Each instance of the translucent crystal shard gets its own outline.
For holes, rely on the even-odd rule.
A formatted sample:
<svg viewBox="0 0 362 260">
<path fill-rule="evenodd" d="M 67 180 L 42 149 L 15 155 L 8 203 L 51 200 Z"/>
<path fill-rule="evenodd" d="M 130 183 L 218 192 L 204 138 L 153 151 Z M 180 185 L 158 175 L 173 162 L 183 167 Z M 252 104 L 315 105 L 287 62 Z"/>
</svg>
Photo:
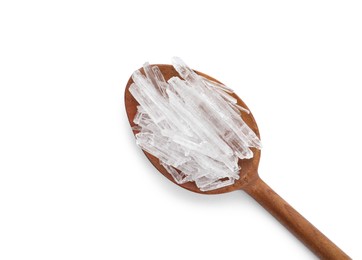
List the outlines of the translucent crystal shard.
<svg viewBox="0 0 362 260">
<path fill-rule="evenodd" d="M 201 191 L 207 191 L 231 185 L 239 178 L 240 170 L 238 163 L 239 159 L 251 158 L 253 154 L 250 147 L 261 148 L 260 140 L 241 118 L 240 112 L 250 113 L 247 109 L 237 104 L 237 99 L 231 95 L 233 91 L 229 88 L 219 83 L 198 75 L 179 58 L 175 57 L 172 62 L 180 77 L 174 77 L 166 81 L 159 68 L 146 63 L 143 67 L 144 75 L 139 71 L 135 71 L 132 76 L 134 83 L 130 86 L 129 90 L 138 103 L 137 112 L 133 120 L 136 125 L 133 129 L 137 131 L 136 142 L 142 149 L 158 158 L 160 163 L 176 182 L 180 184 L 190 181 L 194 181 Z"/>
</svg>

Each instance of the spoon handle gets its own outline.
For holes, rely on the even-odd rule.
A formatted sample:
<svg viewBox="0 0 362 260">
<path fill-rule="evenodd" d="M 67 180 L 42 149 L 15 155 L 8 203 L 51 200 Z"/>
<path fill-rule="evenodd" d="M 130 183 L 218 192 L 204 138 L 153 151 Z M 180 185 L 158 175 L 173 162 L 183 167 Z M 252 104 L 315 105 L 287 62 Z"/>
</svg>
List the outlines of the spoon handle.
<svg viewBox="0 0 362 260">
<path fill-rule="evenodd" d="M 338 247 L 291 206 L 275 192 L 261 179 L 258 178 L 243 189 L 270 213 L 302 242 L 313 252 L 322 259 L 338 260 L 347 259 L 352 259 Z"/>
</svg>

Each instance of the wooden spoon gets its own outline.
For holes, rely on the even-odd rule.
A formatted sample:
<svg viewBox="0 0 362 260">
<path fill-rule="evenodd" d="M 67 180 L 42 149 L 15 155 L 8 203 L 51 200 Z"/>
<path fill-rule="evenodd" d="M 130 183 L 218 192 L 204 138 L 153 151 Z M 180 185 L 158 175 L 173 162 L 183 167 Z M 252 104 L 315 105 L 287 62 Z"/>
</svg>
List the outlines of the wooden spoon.
<svg viewBox="0 0 362 260">
<path fill-rule="evenodd" d="M 214 190 L 204 192 L 199 190 L 194 182 L 188 182 L 184 184 L 177 184 L 166 170 L 160 164 L 158 158 L 144 151 L 145 154 L 150 161 L 158 170 L 162 174 L 171 181 L 185 189 L 195 192 L 205 194 L 217 194 L 229 192 L 242 189 L 252 197 L 270 213 L 312 251 L 322 259 L 352 259 L 346 254 L 300 214 L 267 185 L 258 175 L 258 166 L 260 158 L 260 150 L 252 148 L 254 154 L 253 158 L 245 160 L 239 160 L 243 177 L 236 181 L 233 185 Z M 137 111 L 137 102 L 129 92 L 129 88 L 133 81 L 130 77 L 125 90 L 125 102 L 126 110 L 129 122 L 132 127 L 135 125 L 133 119 Z M 178 76 L 178 74 L 172 65 L 157 65 L 160 69 L 166 80 L 174 76 Z M 252 114 L 242 113 L 242 118 L 257 135 L 260 138 L 258 127 Z M 237 100 L 239 105 L 247 109 L 246 105 L 237 95 L 232 94 Z M 196 73 L 214 81 L 221 83 L 215 79 L 203 73 L 195 71 Z M 134 134 L 138 133 L 134 129 Z"/>
</svg>

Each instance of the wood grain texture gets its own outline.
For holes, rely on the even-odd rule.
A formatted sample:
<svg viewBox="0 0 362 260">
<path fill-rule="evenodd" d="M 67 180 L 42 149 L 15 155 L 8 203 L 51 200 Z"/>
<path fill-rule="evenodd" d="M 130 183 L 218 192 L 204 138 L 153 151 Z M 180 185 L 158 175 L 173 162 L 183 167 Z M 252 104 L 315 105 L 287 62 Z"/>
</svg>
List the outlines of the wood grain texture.
<svg viewBox="0 0 362 260">
<path fill-rule="evenodd" d="M 257 178 L 252 184 L 244 187 L 244 190 L 278 220 L 282 224 L 313 252 L 321 259 L 329 259 L 333 260 L 342 259 L 350 259 L 348 255 L 346 254 L 331 241 L 299 213 L 275 192 L 261 179 Z"/>
<path fill-rule="evenodd" d="M 233 185 L 214 190 L 204 192 L 199 190 L 193 181 L 183 184 L 177 184 L 166 170 L 160 164 L 158 158 L 144 151 L 145 154 L 152 164 L 168 179 L 181 187 L 194 192 L 205 194 L 217 194 L 229 192 L 242 189 L 252 197 L 278 220 L 282 224 L 289 230 L 312 251 L 322 259 L 338 260 L 349 259 L 351 258 L 346 254 L 331 241 L 276 193 L 265 183 L 261 180 L 258 174 L 258 166 L 260 158 L 260 150 L 253 148 L 254 157 L 247 160 L 239 160 L 239 165 L 241 166 L 240 179 L 236 181 Z M 131 77 L 126 85 L 125 94 L 125 102 L 126 110 L 129 122 L 132 128 L 134 126 L 133 119 L 137 111 L 137 102 L 129 92 L 129 88 L 133 81 Z M 241 113 L 243 119 L 254 132 L 260 137 L 259 131 L 255 120 L 252 114 Z M 165 78 L 167 80 L 174 76 L 179 75 L 171 65 L 162 65 L 157 64 Z M 237 100 L 239 105 L 249 110 L 246 105 L 237 95 L 232 94 Z M 195 71 L 198 74 L 215 81 L 221 83 L 217 80 L 201 72 Z M 133 130 L 135 135 L 138 131 Z"/>
</svg>

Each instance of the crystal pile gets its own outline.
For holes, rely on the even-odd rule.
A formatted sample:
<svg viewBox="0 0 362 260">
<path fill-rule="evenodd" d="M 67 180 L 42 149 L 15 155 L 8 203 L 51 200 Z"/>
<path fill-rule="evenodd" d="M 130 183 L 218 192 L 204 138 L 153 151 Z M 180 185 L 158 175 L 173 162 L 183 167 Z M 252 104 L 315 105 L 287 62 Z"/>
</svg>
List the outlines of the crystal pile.
<svg viewBox="0 0 362 260">
<path fill-rule="evenodd" d="M 129 90 L 138 103 L 137 112 L 134 120 L 136 133 L 136 143 L 145 151 L 158 158 L 161 164 L 178 184 L 193 181 L 201 191 L 213 190 L 233 184 L 239 177 L 240 168 L 238 164 L 238 159 L 248 159 L 254 156 L 250 147 L 261 148 L 260 140 L 242 119 L 240 113 L 249 113 L 249 111 L 237 104 L 237 100 L 229 94 L 234 93 L 231 89 L 221 84 L 198 75 L 185 64 L 180 58 L 174 57 L 172 63 L 180 77 L 173 77 L 166 81 L 159 68 L 146 62 L 143 67 L 145 75 L 139 71 L 135 71 L 132 76 L 133 82 Z"/>
</svg>

